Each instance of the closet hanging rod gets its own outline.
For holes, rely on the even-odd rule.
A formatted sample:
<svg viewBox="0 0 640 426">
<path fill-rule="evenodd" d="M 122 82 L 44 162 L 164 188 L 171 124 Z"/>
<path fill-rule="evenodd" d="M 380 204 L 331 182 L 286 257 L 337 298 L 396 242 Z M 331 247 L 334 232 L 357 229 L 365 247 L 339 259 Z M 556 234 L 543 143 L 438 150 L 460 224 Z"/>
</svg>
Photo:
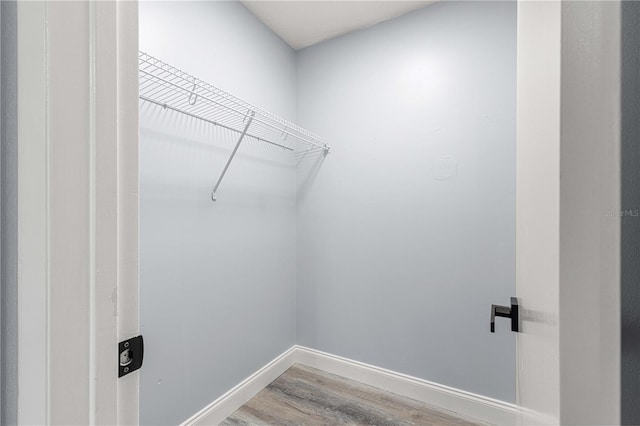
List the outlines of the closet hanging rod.
<svg viewBox="0 0 640 426">
<path fill-rule="evenodd" d="M 141 100 L 204 122 L 240 134 L 232 151 L 218 177 L 211 193 L 214 202 L 217 198 L 217 193 L 243 141 L 248 138 L 263 142 L 294 152 L 295 158 L 309 154 L 319 153 L 328 154 L 330 147 L 322 138 L 296 125 L 273 114 L 252 105 L 208 83 L 182 71 L 143 52 L 139 52 L 139 96 Z"/>
<path fill-rule="evenodd" d="M 233 107 L 222 103 L 211 98 L 181 86 L 161 77 L 155 75 L 143 70 L 139 70 L 143 73 L 153 79 L 161 81 L 166 84 L 170 85 L 181 91 L 191 99 L 194 94 L 195 96 L 193 104 L 189 99 L 189 105 L 195 105 L 198 99 L 201 98 L 240 115 L 245 115 L 247 112 L 240 111 Z M 253 120 L 280 132 L 285 133 L 305 143 L 324 149 L 328 149 L 327 145 L 321 145 L 301 136 L 287 132 L 286 126 L 282 129 L 256 117 Z"/>
<path fill-rule="evenodd" d="M 258 140 L 268 142 L 273 145 L 292 147 L 284 141 L 290 141 L 321 149 L 328 153 L 330 148 L 322 138 L 273 114 L 256 107 L 210 84 L 143 52 L 139 52 L 140 94 L 141 99 L 188 115 L 193 118 L 202 119 L 209 123 L 232 129 L 238 133 L 242 132 L 244 121 L 241 121 L 248 111 L 255 112 L 252 125 L 246 136 Z M 297 145 L 293 147 L 295 151 L 307 149 Z"/>
<path fill-rule="evenodd" d="M 242 131 L 215 121 L 210 120 L 202 117 L 197 116 L 186 111 L 166 104 L 164 104 L 144 96 L 140 96 L 140 99 L 154 104 L 160 106 L 165 109 L 167 109 L 201 120 L 222 128 L 238 133 L 242 133 Z M 291 151 L 295 151 L 291 147 L 267 140 L 249 133 L 246 133 L 246 136 L 254 139 L 258 141 L 265 142 L 272 145 L 277 146 L 286 150 Z M 316 150 L 321 148 L 313 148 Z"/>
</svg>

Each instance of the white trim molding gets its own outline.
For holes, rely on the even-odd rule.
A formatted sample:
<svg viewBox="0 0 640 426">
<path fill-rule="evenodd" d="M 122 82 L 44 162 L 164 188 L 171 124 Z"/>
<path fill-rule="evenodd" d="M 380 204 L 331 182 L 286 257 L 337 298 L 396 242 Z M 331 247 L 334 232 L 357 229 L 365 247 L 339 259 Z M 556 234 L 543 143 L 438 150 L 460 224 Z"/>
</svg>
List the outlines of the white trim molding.
<svg viewBox="0 0 640 426">
<path fill-rule="evenodd" d="M 236 386 L 205 407 L 186 421 L 182 423 L 183 426 L 200 425 L 217 425 L 250 400 L 270 383 L 282 374 L 289 368 L 296 363 L 296 357 L 297 347 L 293 346 Z"/>
<path fill-rule="evenodd" d="M 497 425 L 512 425 L 517 423 L 518 411 L 516 405 L 512 404 L 414 377 L 309 348 L 297 346 L 296 351 L 296 363 L 312 367 L 405 397 L 420 401 L 438 408 L 453 412 L 460 417 L 467 417 L 474 420 Z"/>
<path fill-rule="evenodd" d="M 49 420 L 49 312 L 50 297 L 49 262 L 50 255 L 49 228 L 49 130 L 47 76 L 48 71 L 47 54 L 47 4 L 43 2 L 17 2 L 17 103 L 18 107 L 17 116 L 18 183 L 17 188 L 17 254 L 18 258 L 17 285 L 17 323 L 18 327 L 17 372 L 17 424 L 47 424 Z"/>
<path fill-rule="evenodd" d="M 137 2 L 17 2 L 17 23 L 18 185 L 17 241 L 18 265 L 17 424 L 138 424 L 138 374 L 134 373 L 122 379 L 117 378 L 117 342 L 138 333 L 138 284 L 137 265 L 138 195 Z"/>
<path fill-rule="evenodd" d="M 460 417 L 495 425 L 512 425 L 518 422 L 519 410 L 516 405 L 431 382 L 342 357 L 296 345 L 282 354 L 225 394 L 207 406 L 183 423 L 182 426 L 201 425 L 213 425 L 218 424 L 247 402 L 271 382 L 296 363 L 315 368 L 402 396 L 423 402 L 436 408 L 452 412 Z"/>
</svg>

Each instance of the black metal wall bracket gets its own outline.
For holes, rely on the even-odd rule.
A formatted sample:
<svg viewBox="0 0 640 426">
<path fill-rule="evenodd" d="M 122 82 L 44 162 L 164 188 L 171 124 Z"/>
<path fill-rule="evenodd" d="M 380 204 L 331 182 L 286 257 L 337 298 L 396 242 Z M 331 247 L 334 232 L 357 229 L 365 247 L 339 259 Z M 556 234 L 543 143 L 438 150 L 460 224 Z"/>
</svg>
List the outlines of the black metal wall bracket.
<svg viewBox="0 0 640 426">
<path fill-rule="evenodd" d="M 143 362 L 144 352 L 144 344 L 142 335 L 119 342 L 118 347 L 118 363 L 119 371 L 118 378 L 126 375 L 141 368 Z"/>
<path fill-rule="evenodd" d="M 502 306 L 498 305 L 491 305 L 490 326 L 490 332 L 495 334 L 495 316 L 510 318 L 511 320 L 511 331 L 515 332 L 519 332 L 519 312 L 518 299 L 515 297 L 511 297 L 511 307 Z"/>
</svg>

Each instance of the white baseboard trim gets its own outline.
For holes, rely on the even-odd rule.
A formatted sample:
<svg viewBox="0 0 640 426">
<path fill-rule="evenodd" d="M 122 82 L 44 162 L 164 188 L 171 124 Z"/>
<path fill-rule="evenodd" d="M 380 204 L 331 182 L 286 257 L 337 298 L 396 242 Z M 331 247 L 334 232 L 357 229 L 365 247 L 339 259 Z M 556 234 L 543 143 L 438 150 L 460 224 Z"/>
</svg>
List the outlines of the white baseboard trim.
<svg viewBox="0 0 640 426">
<path fill-rule="evenodd" d="M 288 369 L 295 363 L 296 346 L 293 346 L 236 386 L 221 396 L 181 424 L 182 426 L 203 425 L 217 425 L 250 400 L 259 392 Z"/>
<path fill-rule="evenodd" d="M 450 411 L 459 416 L 494 425 L 513 425 L 517 423 L 519 411 L 516 405 L 428 381 L 345 358 L 304 347 L 296 346 L 296 362 L 353 380 L 409 398 L 420 401 L 438 408 Z"/>
<path fill-rule="evenodd" d="M 450 411 L 459 416 L 494 425 L 513 425 L 518 422 L 519 410 L 516 405 L 442 385 L 316 350 L 296 345 L 291 348 L 184 422 L 181 426 L 204 425 L 217 425 L 252 398 L 261 390 L 296 363 L 315 368 L 403 396 L 414 399 L 444 410 Z"/>
</svg>

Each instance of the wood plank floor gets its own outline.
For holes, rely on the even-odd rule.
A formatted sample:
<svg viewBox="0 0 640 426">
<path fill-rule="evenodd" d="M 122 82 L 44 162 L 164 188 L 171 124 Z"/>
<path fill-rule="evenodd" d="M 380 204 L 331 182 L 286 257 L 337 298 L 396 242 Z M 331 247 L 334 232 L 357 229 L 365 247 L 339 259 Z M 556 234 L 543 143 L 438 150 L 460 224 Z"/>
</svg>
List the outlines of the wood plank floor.
<svg viewBox="0 0 640 426">
<path fill-rule="evenodd" d="M 305 425 L 439 425 L 466 426 L 479 424 L 456 417 L 454 413 L 439 410 L 417 401 L 400 396 L 312 368 L 297 364 L 292 367 L 224 421 L 220 426 Z"/>
</svg>

